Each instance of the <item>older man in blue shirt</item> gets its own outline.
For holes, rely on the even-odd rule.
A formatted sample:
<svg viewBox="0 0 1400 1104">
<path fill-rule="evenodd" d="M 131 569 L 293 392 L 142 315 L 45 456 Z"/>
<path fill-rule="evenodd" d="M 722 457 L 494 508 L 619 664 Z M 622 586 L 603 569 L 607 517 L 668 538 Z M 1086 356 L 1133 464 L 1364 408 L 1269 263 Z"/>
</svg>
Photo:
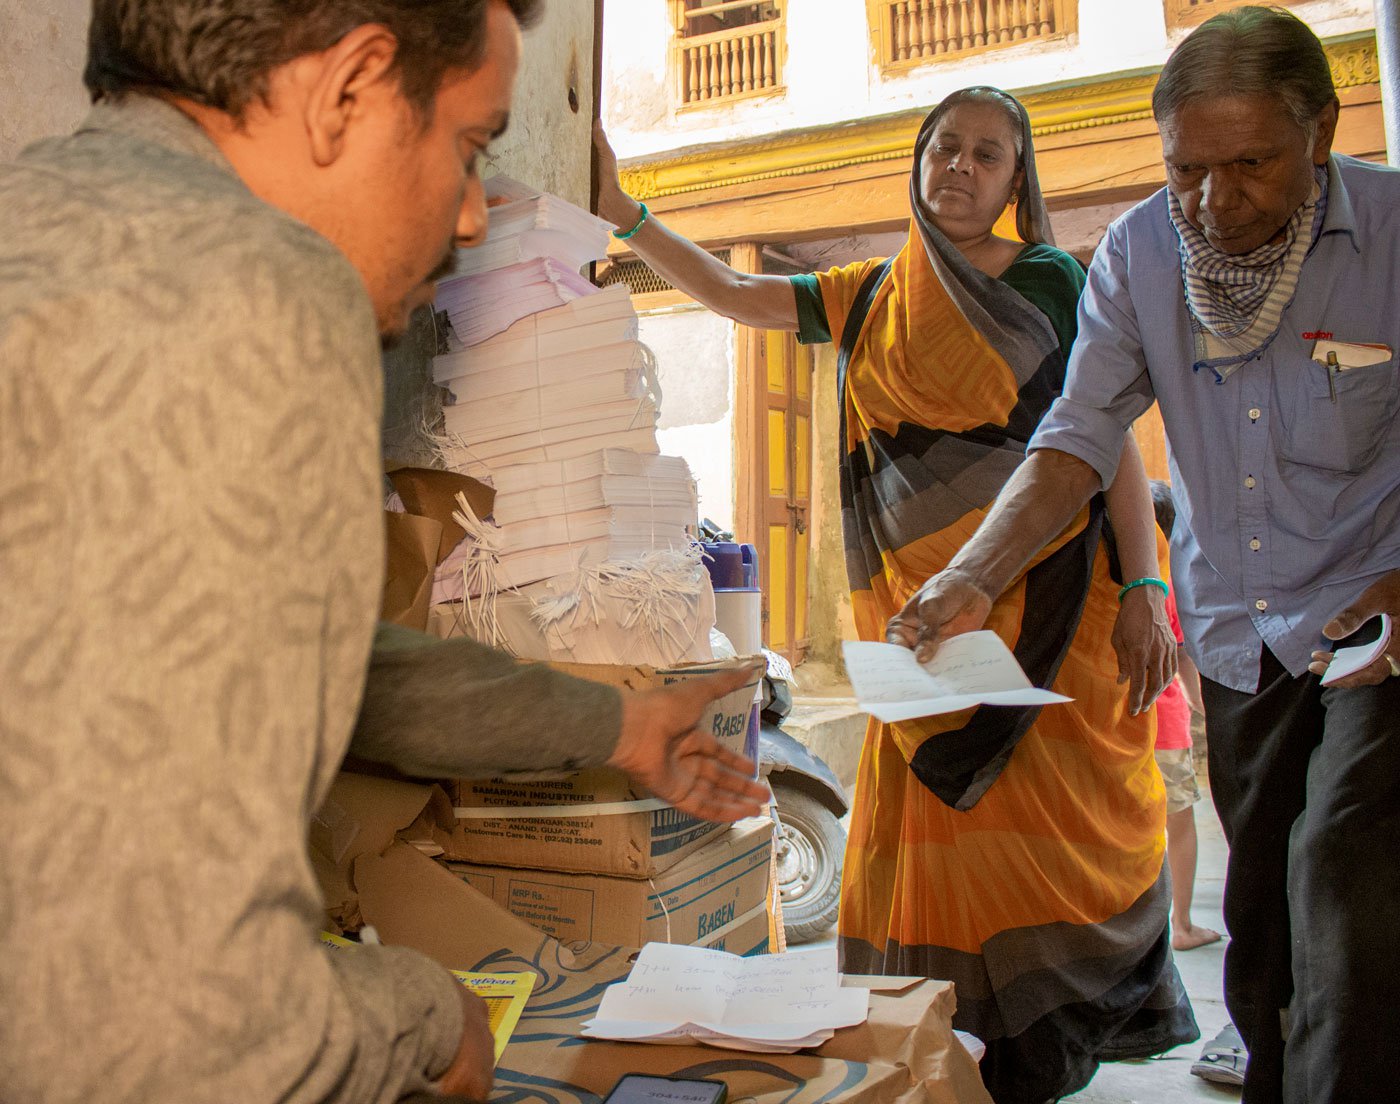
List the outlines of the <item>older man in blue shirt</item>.
<svg viewBox="0 0 1400 1104">
<path fill-rule="evenodd" d="M 1010 576 L 1114 475 L 1124 429 L 1156 400 L 1166 425 L 1178 518 L 1172 549 L 1173 577 L 1189 651 L 1204 676 L 1212 787 L 1231 850 L 1224 908 L 1232 939 L 1226 960 L 1226 1002 L 1251 1052 L 1243 1100 L 1296 1104 L 1372 1100 L 1400 1085 L 1400 1020 L 1393 990 L 1400 973 L 1400 681 L 1395 644 L 1361 671 L 1326 688 L 1321 681 L 1335 641 L 1375 638 L 1374 614 L 1400 615 L 1400 384 L 1394 352 L 1400 344 L 1400 173 L 1330 153 L 1339 110 L 1322 46 L 1299 20 L 1281 11 L 1243 7 L 1204 23 L 1167 61 L 1154 97 L 1169 185 L 1111 226 L 1091 268 L 1066 388 L 1030 445 L 1033 451 L 972 542 L 891 621 L 890 638 L 927 654 L 944 636 L 976 627 Z"/>
</svg>

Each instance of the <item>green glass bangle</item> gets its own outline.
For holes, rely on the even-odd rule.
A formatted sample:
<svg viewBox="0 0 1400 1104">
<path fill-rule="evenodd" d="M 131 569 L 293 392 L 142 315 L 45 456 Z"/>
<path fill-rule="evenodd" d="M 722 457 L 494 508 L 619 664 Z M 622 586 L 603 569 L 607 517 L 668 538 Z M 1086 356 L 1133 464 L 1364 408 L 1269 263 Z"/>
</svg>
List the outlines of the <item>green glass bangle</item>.
<svg viewBox="0 0 1400 1104">
<path fill-rule="evenodd" d="M 627 240 L 634 236 L 641 228 L 650 216 L 650 212 L 645 203 L 639 203 L 640 211 L 640 215 L 636 223 L 627 232 L 614 231 L 613 236 L 618 240 Z"/>
<path fill-rule="evenodd" d="M 1118 593 L 1118 599 L 1120 603 L 1129 592 L 1136 588 L 1146 586 L 1154 586 L 1161 589 L 1164 595 L 1170 594 L 1167 583 L 1161 579 L 1150 577 L 1144 577 L 1128 583 L 1122 587 Z"/>
</svg>

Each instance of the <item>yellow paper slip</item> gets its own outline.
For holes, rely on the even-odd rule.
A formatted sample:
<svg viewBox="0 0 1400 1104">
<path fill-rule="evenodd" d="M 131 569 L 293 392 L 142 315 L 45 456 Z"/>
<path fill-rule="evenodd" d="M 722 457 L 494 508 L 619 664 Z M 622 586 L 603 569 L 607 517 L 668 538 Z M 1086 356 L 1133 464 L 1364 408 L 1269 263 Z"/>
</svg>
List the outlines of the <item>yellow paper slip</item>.
<svg viewBox="0 0 1400 1104">
<path fill-rule="evenodd" d="M 453 970 L 452 974 L 464 985 L 483 999 L 487 1006 L 489 1027 L 494 1039 L 495 1049 L 494 1061 L 498 1062 L 521 1016 L 534 986 L 537 975 L 529 972 L 509 973 L 478 973 Z"/>
<path fill-rule="evenodd" d="M 488 1024 L 494 1040 L 494 1060 L 498 1062 L 523 1012 L 536 981 L 536 975 L 530 972 L 508 973 L 483 973 L 452 970 L 452 975 L 463 985 L 480 997 L 487 1006 Z M 339 948 L 354 948 L 359 946 L 356 942 L 322 931 L 320 940 L 328 946 Z"/>
</svg>

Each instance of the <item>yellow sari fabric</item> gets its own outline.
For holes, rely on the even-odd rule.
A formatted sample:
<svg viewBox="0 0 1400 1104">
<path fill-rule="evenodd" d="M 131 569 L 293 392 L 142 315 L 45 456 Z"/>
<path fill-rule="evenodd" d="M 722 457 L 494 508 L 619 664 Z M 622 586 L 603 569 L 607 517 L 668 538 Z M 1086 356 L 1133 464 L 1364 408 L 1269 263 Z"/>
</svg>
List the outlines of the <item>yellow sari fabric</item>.
<svg viewBox="0 0 1400 1104">
<path fill-rule="evenodd" d="M 871 721 L 863 747 L 847 852 L 840 915 L 840 937 L 866 945 L 891 973 L 907 972 L 903 949 L 941 948 L 976 956 L 998 934 L 1052 924 L 1096 925 L 1126 911 L 1159 881 L 1164 855 L 1164 792 L 1154 760 L 1155 712 L 1130 718 L 1110 641 L 1118 606 L 1105 552 L 1100 546 L 1079 627 L 1052 685 L 1074 703 L 1044 708 L 1020 741 L 1002 773 L 972 808 L 961 812 L 938 799 L 909 768 L 924 743 L 965 725 L 973 711 L 893 725 Z M 989 424 L 1004 425 L 1017 401 L 1018 385 L 1011 369 L 950 299 L 917 239 L 910 240 L 877 294 L 849 363 L 844 397 L 847 451 L 868 451 L 871 434 L 895 435 L 904 423 L 959 433 Z M 882 641 L 887 621 L 928 577 L 944 567 L 982 521 L 987 505 L 969 503 L 960 517 L 899 547 L 880 547 L 881 570 L 851 595 L 860 639 Z M 877 262 L 866 262 L 818 275 L 831 334 L 841 333 L 861 282 Z M 1026 613 L 1024 575 L 997 600 L 987 624 L 1014 648 Z M 1088 511 L 1038 557 L 1032 568 L 1085 528 Z M 862 959 L 861 969 L 882 966 Z"/>
</svg>

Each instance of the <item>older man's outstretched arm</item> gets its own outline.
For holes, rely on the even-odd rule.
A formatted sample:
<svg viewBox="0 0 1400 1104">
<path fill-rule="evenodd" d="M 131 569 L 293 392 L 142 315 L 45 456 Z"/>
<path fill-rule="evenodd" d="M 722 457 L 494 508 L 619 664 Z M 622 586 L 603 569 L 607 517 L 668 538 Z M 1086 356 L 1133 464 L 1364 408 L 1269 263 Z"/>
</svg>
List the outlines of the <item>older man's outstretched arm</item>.
<svg viewBox="0 0 1400 1104">
<path fill-rule="evenodd" d="M 1092 466 L 1074 455 L 1046 448 L 1031 454 L 1003 489 L 983 524 L 943 571 L 928 580 L 889 624 L 888 640 L 915 649 L 922 661 L 931 657 L 939 642 L 951 636 L 981 628 L 995 600 L 1043 547 L 1062 531 L 1099 487 L 1101 478 Z"/>
</svg>

